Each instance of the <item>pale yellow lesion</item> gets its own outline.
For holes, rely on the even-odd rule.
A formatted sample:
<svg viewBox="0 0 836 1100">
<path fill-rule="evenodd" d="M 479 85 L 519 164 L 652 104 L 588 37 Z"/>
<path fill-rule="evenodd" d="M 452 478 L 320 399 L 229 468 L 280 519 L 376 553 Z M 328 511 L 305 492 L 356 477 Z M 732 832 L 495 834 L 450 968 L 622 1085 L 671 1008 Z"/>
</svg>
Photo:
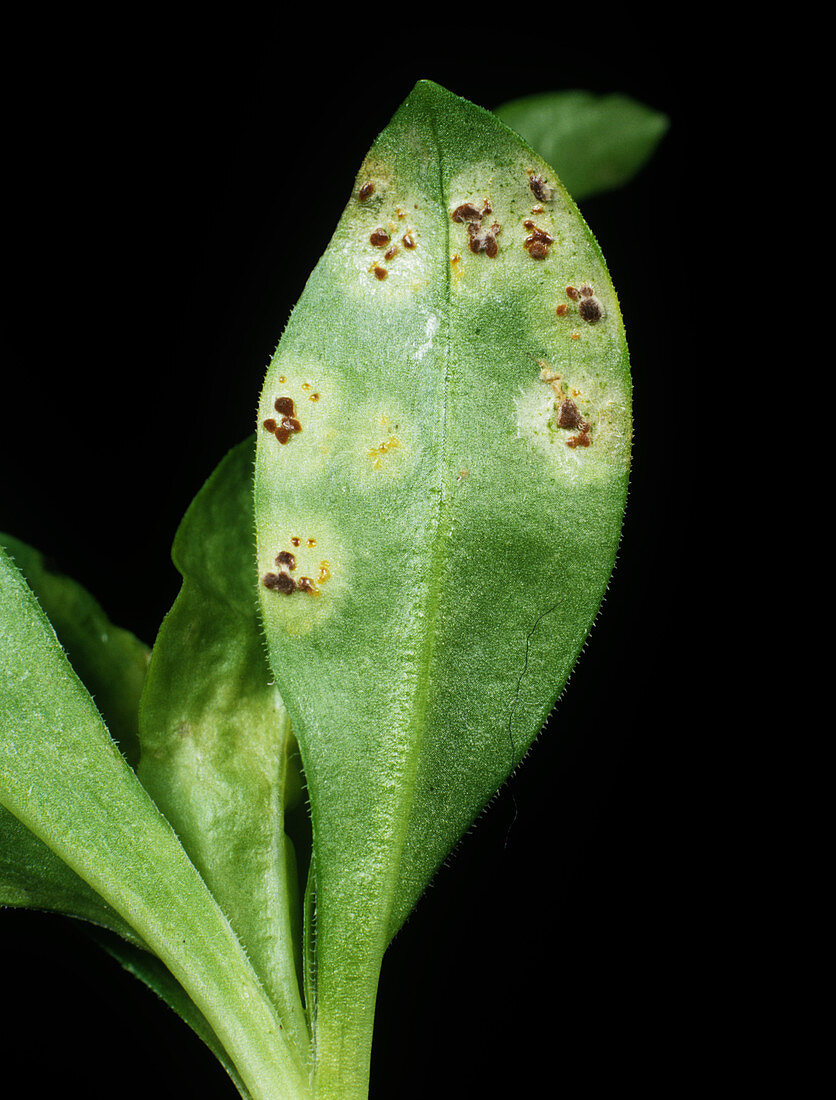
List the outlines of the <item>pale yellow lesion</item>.
<svg viewBox="0 0 836 1100">
<path fill-rule="evenodd" d="M 375 447 L 369 448 L 366 452 L 372 463 L 372 468 L 378 470 L 382 468 L 384 456 L 391 451 L 400 449 L 401 444 L 399 439 L 396 435 L 391 435 Z"/>
<path fill-rule="evenodd" d="M 286 506 L 274 510 L 269 522 L 260 530 L 257 558 L 260 596 L 265 615 L 269 615 L 273 622 L 280 621 L 290 636 L 300 637 L 329 617 L 347 583 L 346 550 L 332 523 L 325 517 Z M 282 573 L 288 578 L 279 586 L 269 578 Z"/>
<path fill-rule="evenodd" d="M 525 440 L 539 452 L 548 455 L 554 472 L 573 481 L 602 476 L 614 468 L 621 468 L 629 462 L 630 438 L 629 396 L 619 382 L 588 373 L 582 365 L 560 369 L 543 359 L 535 359 L 534 380 L 522 389 L 513 401 L 518 438 Z"/>
<path fill-rule="evenodd" d="M 425 198 L 413 191 L 408 181 L 400 177 L 387 160 L 373 153 L 365 161 L 358 175 L 352 196 L 330 246 L 342 271 L 341 283 L 345 290 L 356 295 L 374 295 L 384 300 L 411 295 L 429 285 L 431 267 L 430 244 L 426 236 L 424 222 L 427 216 Z M 364 188 L 372 189 L 363 199 Z"/>
<path fill-rule="evenodd" d="M 370 475 L 400 476 L 404 471 L 410 450 L 408 420 L 402 412 L 388 407 L 373 406 L 362 410 L 357 416 L 355 422 L 358 432 L 362 457 L 361 470 Z"/>
</svg>

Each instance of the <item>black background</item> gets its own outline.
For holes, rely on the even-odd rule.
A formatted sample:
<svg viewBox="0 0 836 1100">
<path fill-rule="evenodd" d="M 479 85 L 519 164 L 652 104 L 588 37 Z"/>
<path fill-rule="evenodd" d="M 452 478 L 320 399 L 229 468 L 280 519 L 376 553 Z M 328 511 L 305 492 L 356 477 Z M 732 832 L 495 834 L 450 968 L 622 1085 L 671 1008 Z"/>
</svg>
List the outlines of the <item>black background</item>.
<svg viewBox="0 0 836 1100">
<path fill-rule="evenodd" d="M 6 212 L 4 230 L 3 384 L 0 527 L 46 551 L 96 595 L 112 618 L 150 643 L 180 584 L 169 558 L 170 540 L 189 501 L 225 452 L 249 433 L 264 370 L 310 270 L 329 241 L 365 152 L 417 79 L 427 77 L 487 108 L 531 92 L 568 88 L 624 92 L 670 115 L 672 127 L 652 162 L 625 188 L 581 205 L 608 261 L 625 317 L 634 373 L 636 427 L 633 480 L 619 562 L 602 614 L 546 734 L 451 860 L 387 956 L 380 987 L 371 1098 L 531 1096 L 553 1091 L 572 1097 L 596 1095 L 614 1083 L 676 1096 L 712 1026 L 701 1017 L 699 965 L 705 939 L 692 822 L 712 815 L 693 790 L 705 743 L 698 738 L 692 573 L 695 506 L 692 277 L 686 228 L 693 192 L 694 94 L 679 45 L 653 24 L 614 27 L 611 18 L 579 8 L 501 31 L 480 12 L 452 12 L 435 28 L 359 9 L 336 25 L 328 14 L 157 19 L 140 10 L 111 22 L 18 23 L 5 40 L 14 76 L 5 86 Z M 2 1039 L 5 1072 L 27 1074 L 33 1096 L 78 1087 L 89 1097 L 237 1095 L 210 1055 L 170 1011 L 64 922 L 48 915 L 0 912 L 4 1001 L 13 1012 Z"/>
</svg>

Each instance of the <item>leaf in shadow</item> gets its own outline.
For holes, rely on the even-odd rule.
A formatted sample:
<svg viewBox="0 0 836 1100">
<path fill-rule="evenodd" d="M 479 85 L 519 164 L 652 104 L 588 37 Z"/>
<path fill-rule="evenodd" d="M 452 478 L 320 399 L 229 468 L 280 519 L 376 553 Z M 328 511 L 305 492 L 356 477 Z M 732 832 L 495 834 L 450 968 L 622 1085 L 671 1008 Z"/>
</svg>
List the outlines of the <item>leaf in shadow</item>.
<svg viewBox="0 0 836 1100">
<path fill-rule="evenodd" d="M 169 821 L 236 932 L 300 1051 L 307 1050 L 309 1039 L 299 991 L 300 970 L 299 891 L 293 847 L 285 833 L 284 812 L 301 801 L 301 782 L 289 718 L 267 663 L 257 610 L 252 489 L 254 442 L 252 438 L 230 452 L 194 499 L 176 534 L 172 557 L 183 578 L 182 588 L 155 641 L 140 713 L 141 745 L 139 777 Z"/>
</svg>

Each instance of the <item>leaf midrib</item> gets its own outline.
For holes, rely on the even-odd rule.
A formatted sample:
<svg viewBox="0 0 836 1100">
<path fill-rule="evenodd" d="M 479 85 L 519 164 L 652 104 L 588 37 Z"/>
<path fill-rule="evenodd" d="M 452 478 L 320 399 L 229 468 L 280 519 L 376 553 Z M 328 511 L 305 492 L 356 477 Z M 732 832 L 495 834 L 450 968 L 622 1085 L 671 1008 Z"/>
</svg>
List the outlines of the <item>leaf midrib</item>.
<svg viewBox="0 0 836 1100">
<path fill-rule="evenodd" d="M 431 681 L 431 670 L 436 662 L 437 630 L 445 549 L 442 515 L 449 506 L 449 495 L 445 485 L 450 382 L 451 342 L 451 322 L 450 229 L 447 214 L 447 189 L 445 184 L 442 145 L 439 138 L 434 105 L 425 106 L 425 116 L 428 120 L 436 148 L 442 224 L 444 228 L 443 281 L 443 351 L 444 373 L 438 435 L 439 441 L 436 467 L 439 490 L 435 497 L 431 560 L 424 615 L 421 620 L 425 628 L 425 639 L 418 662 L 412 717 L 409 727 L 411 746 L 402 778 L 393 847 L 394 858 L 389 861 L 383 894 L 385 901 L 385 934 L 384 951 L 387 944 L 395 895 L 399 881 L 403 851 L 413 814 L 418 766 L 423 745 Z"/>
</svg>

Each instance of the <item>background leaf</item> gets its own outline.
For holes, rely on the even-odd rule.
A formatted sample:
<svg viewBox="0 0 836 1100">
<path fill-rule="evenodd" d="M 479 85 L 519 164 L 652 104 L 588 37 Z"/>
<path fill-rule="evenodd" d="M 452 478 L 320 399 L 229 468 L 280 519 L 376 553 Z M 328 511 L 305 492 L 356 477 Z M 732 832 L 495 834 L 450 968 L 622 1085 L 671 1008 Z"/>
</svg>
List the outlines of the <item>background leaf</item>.
<svg viewBox="0 0 836 1100">
<path fill-rule="evenodd" d="M 624 185 L 638 172 L 651 156 L 668 129 L 669 121 L 666 115 L 622 94 L 597 95 L 587 91 L 569 90 L 525 96 L 497 106 L 493 112 L 555 168 L 563 184 L 577 202 Z"/>
<path fill-rule="evenodd" d="M 298 1089 L 304 1094 L 302 1069 L 282 1038 L 280 1025 L 234 934 L 171 830 L 110 737 L 91 698 L 71 668 L 50 625 L 28 586 L 5 552 L 0 554 L 0 802 L 107 901 L 158 955 L 212 1025 L 254 1096 L 268 1096 L 271 1090 Z"/>
<path fill-rule="evenodd" d="M 77 582 L 59 572 L 44 554 L 10 535 L 0 532 L 0 542 L 25 577 L 54 629 L 76 673 L 92 695 L 109 731 L 130 764 L 135 767 L 139 754 L 138 731 L 138 708 L 150 654 L 150 649 L 130 632 L 112 623 L 97 600 Z"/>
<path fill-rule="evenodd" d="M 351 200 L 285 331 L 267 376 L 261 404 L 255 495 L 262 611 L 272 665 L 301 747 L 311 799 L 316 867 L 317 1039 L 321 1079 L 361 1090 L 379 960 L 386 945 L 456 841 L 524 754 L 545 721 L 591 627 L 613 566 L 626 493 L 630 448 L 630 378 L 618 303 L 598 247 L 551 169 L 492 115 L 427 82 L 420 83 L 373 147 L 357 178 Z M 339 1064 L 340 1051 L 354 1046 L 359 1061 L 348 1070 Z"/>
<path fill-rule="evenodd" d="M 284 830 L 285 809 L 301 806 L 301 781 L 289 719 L 267 664 L 257 612 L 252 485 L 255 441 L 251 438 L 228 454 L 196 497 L 177 531 L 172 554 L 184 584 L 155 642 L 140 714 L 142 752 L 138 775 L 164 813 L 232 925 L 300 1051 L 307 1050 L 309 1039 L 299 991 L 301 968 L 301 908 L 294 849 Z"/>
<path fill-rule="evenodd" d="M 111 623 L 96 600 L 79 584 L 58 572 L 40 552 L 8 534 L 0 533 L 0 542 L 20 570 L 49 619 L 73 667 L 91 694 L 129 761 L 135 764 L 138 757 L 137 718 L 138 704 L 150 652 L 135 636 Z M 88 920 L 113 930 L 134 943 L 141 943 L 133 929 L 88 885 L 6 809 L 0 805 L 0 905 L 49 910 Z"/>
</svg>

